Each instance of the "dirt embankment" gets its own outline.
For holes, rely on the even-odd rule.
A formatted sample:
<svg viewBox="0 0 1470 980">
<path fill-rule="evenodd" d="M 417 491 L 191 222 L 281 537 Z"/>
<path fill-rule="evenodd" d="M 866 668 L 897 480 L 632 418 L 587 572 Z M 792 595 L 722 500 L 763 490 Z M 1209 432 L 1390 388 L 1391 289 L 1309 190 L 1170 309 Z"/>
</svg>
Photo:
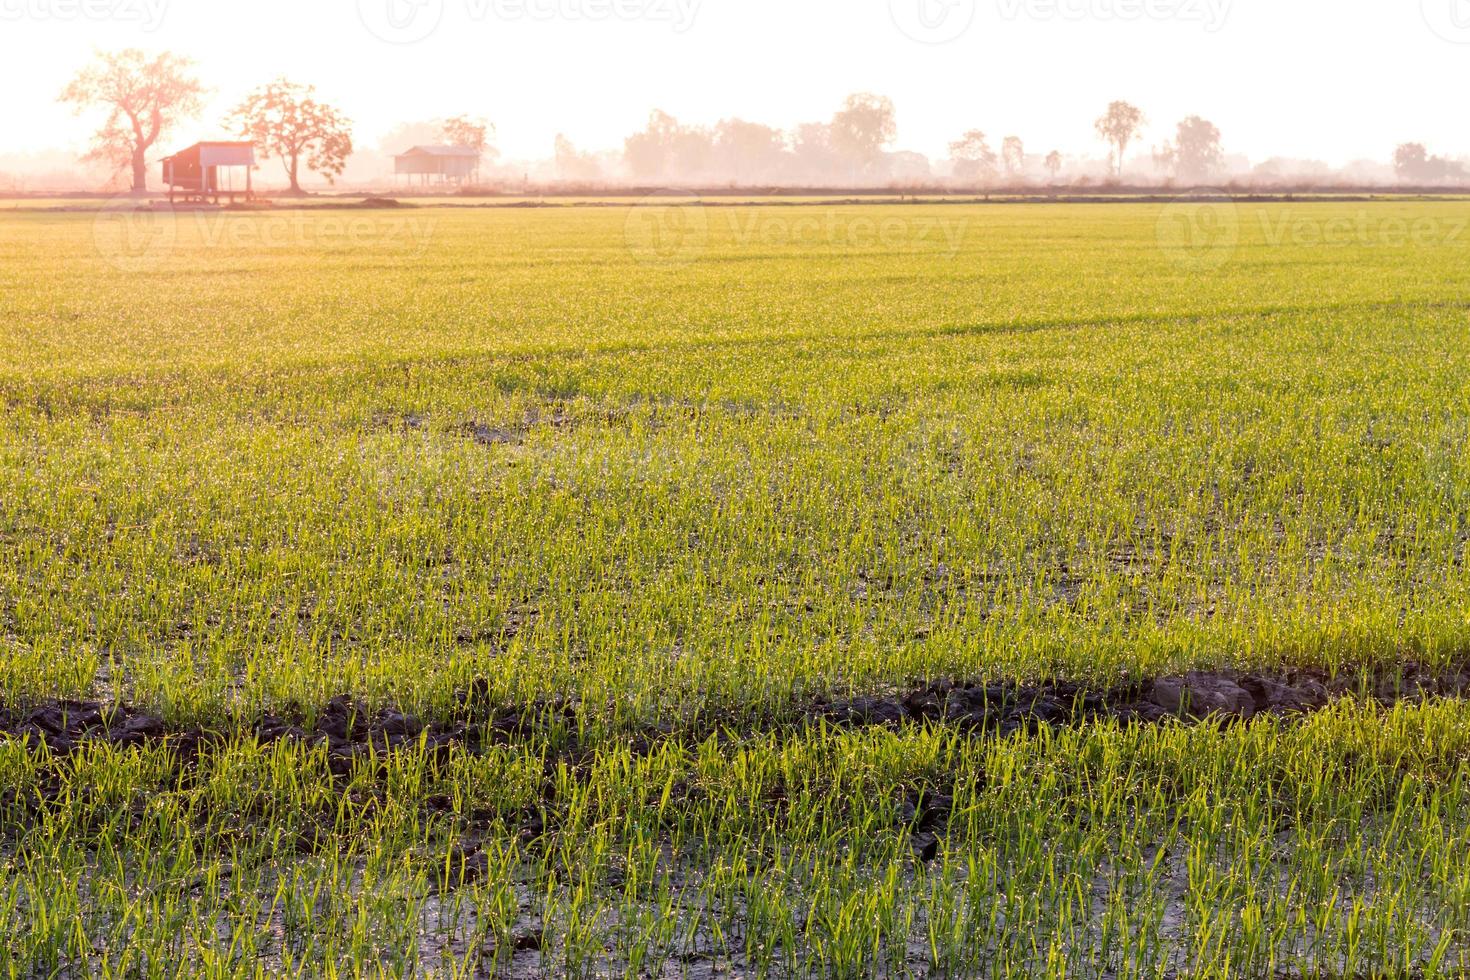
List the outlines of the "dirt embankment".
<svg viewBox="0 0 1470 980">
<path fill-rule="evenodd" d="M 1105 721 L 1133 724 L 1247 723 L 1262 716 L 1305 717 L 1345 697 L 1388 703 L 1470 695 L 1470 667 L 1434 670 L 1407 663 L 1391 670 L 1332 676 L 1320 671 L 1296 670 L 1277 673 L 1227 671 L 1195 672 L 1102 689 L 1066 682 L 1036 685 L 937 681 L 909 689 L 847 699 L 817 699 L 794 706 L 783 721 L 739 727 L 751 733 L 794 730 L 821 724 L 847 729 L 914 724 L 948 726 L 963 731 L 1008 734 L 1048 727 L 1074 727 Z M 22 708 L 0 708 L 0 737 L 42 744 L 54 753 L 66 754 L 89 742 L 103 741 L 122 746 L 167 742 L 188 758 L 204 746 L 247 737 L 267 743 L 288 739 L 326 747 L 334 771 L 347 772 L 359 758 L 408 749 L 443 753 L 458 745 L 472 751 L 487 745 L 543 740 L 575 755 L 581 750 L 574 735 L 602 713 L 593 705 L 564 701 L 511 705 L 492 705 L 486 684 L 480 683 L 461 693 L 457 717 L 449 722 L 428 722 L 393 708 L 371 709 L 344 695 L 333 699 L 308 721 L 270 714 L 229 727 L 179 727 L 131 706 L 89 701 L 51 701 Z M 665 740 L 702 740 L 733 720 L 708 717 L 694 724 L 666 723 L 646 726 L 627 733 L 634 750 L 646 752 Z"/>
</svg>

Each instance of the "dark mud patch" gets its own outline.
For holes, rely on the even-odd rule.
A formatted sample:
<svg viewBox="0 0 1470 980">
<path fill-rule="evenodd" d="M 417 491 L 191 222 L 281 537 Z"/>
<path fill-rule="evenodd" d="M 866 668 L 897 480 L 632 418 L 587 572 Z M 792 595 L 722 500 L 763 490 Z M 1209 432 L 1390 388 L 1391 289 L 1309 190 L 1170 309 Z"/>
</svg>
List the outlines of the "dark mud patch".
<svg viewBox="0 0 1470 980">
<path fill-rule="evenodd" d="M 263 745 L 289 740 L 326 748 L 332 772 L 345 775 L 357 761 L 408 749 L 442 755 L 458 745 L 473 750 L 489 745 L 528 741 L 539 734 L 556 744 L 553 736 L 575 722 L 575 711 L 555 701 L 503 710 L 490 706 L 481 686 L 464 693 L 465 719 L 446 724 L 427 723 L 416 716 L 393 708 L 372 709 L 346 695 L 337 697 L 309 716 L 301 712 L 261 716 L 253 721 L 213 726 L 179 726 L 129 706 L 93 701 L 51 701 L 22 710 L 0 708 L 0 738 L 37 744 L 62 757 L 92 743 L 108 743 L 120 747 L 163 744 L 176 749 L 187 759 L 197 755 L 200 747 L 253 738 Z"/>
<path fill-rule="evenodd" d="M 1072 682 L 1031 686 L 938 681 L 913 690 L 834 702 L 818 712 L 821 717 L 840 727 L 892 726 L 926 722 L 974 730 L 998 731 L 1002 734 L 1045 727 L 1082 725 L 1101 720 L 1153 723 L 1169 720 L 1198 722 L 1216 716 L 1244 721 L 1259 714 L 1293 714 L 1325 707 L 1332 699 L 1324 685 L 1301 682 L 1295 685 L 1246 675 L 1197 673 L 1097 691 Z"/>
<path fill-rule="evenodd" d="M 487 447 L 505 445 L 520 445 L 525 439 L 525 430 L 516 428 L 497 426 L 480 423 L 468 423 L 463 430 L 464 434 L 473 440 L 476 444 Z"/>
<path fill-rule="evenodd" d="M 171 728 L 158 718 L 123 706 L 101 702 L 65 700 L 45 703 L 22 713 L 0 709 L 0 737 L 36 742 L 59 754 L 68 754 L 90 741 L 105 741 L 121 747 L 170 740 L 179 748 L 190 755 L 209 734 L 199 730 L 188 731 Z"/>
<path fill-rule="evenodd" d="M 615 744 L 643 756 L 672 741 L 686 744 L 808 729 L 819 724 L 847 730 L 923 724 L 1003 734 L 1114 721 L 1126 724 L 1248 723 L 1254 719 L 1304 717 L 1346 697 L 1386 704 L 1470 696 L 1470 667 L 1433 669 L 1410 663 L 1383 670 L 1333 674 L 1308 668 L 1281 672 L 1200 671 L 1098 689 L 1070 681 L 1032 685 L 941 680 L 906 689 L 845 699 L 815 698 L 794 704 L 762 721 L 711 711 L 692 721 L 669 720 L 607 732 L 607 710 L 571 699 L 540 700 L 520 705 L 494 703 L 489 682 L 479 681 L 459 693 L 455 719 L 431 722 L 394 708 L 371 708 L 343 694 L 315 711 L 296 710 L 212 727 L 177 726 L 130 706 L 96 701 L 51 701 L 21 709 L 0 707 L 0 738 L 33 742 L 63 756 L 93 741 L 124 747 L 165 743 L 192 757 L 201 746 L 252 737 L 265 745 L 287 739 L 326 748 L 333 771 L 345 775 L 360 761 L 404 750 L 441 754 L 458 747 L 474 752 L 493 745 L 536 743 L 556 759 L 576 764 Z M 580 733 L 599 731 L 605 736 L 586 742 Z"/>
<path fill-rule="evenodd" d="M 478 445 L 486 447 L 523 445 L 534 429 L 543 426 L 558 430 L 573 428 L 579 421 L 569 414 L 558 412 L 546 415 L 532 414 L 521 420 L 503 423 L 494 423 L 472 420 L 458 424 L 447 430 L 447 435 L 464 437 Z M 393 413 L 377 413 L 370 419 L 369 426 L 372 431 L 401 434 L 425 434 L 434 432 L 429 415 L 424 413 L 397 414 Z"/>
<path fill-rule="evenodd" d="M 757 419 L 799 421 L 808 417 L 803 408 L 778 402 L 702 401 L 636 397 L 627 403 L 591 407 L 562 402 L 531 410 L 519 419 L 491 422 L 473 419 L 459 425 L 455 430 L 479 445 L 487 447 L 524 445 L 538 431 L 562 434 L 585 428 L 618 429 L 627 430 L 637 425 L 653 431 L 717 416 L 738 421 Z"/>
<path fill-rule="evenodd" d="M 533 412 L 520 421 L 512 424 L 493 424 L 477 421 L 467 422 L 458 431 L 481 447 L 514 446 L 524 445 L 533 431 L 542 428 L 557 432 L 567 431 L 587 422 L 609 422 L 618 421 L 608 416 L 601 418 L 581 418 L 559 409 L 547 413 Z"/>
<path fill-rule="evenodd" d="M 1006 733 L 1043 727 L 1074 726 L 1109 720 L 1130 723 L 1199 723 L 1207 721 L 1246 722 L 1258 717 L 1292 717 L 1319 711 L 1346 697 L 1386 704 L 1470 695 L 1470 668 L 1433 669 L 1410 663 L 1371 672 L 1329 674 L 1322 670 L 1298 669 L 1275 673 L 1226 670 L 1189 672 L 1101 689 L 1065 682 L 1037 685 L 989 684 L 937 681 L 913 689 L 832 702 L 813 712 L 831 723 L 845 727 L 895 726 L 910 723 L 931 723 Z"/>
<path fill-rule="evenodd" d="M 370 196 L 358 201 L 319 201 L 313 205 L 313 210 L 362 210 L 403 209 L 418 208 L 416 204 L 403 202 L 393 198 L 377 196 Z M 299 207 L 299 205 L 282 205 L 287 209 L 294 207 Z M 263 202 L 269 207 L 271 202 Z"/>
<path fill-rule="evenodd" d="M 371 420 L 371 428 L 378 431 L 405 433 L 427 432 L 429 427 L 429 416 L 423 413 L 413 412 L 402 414 L 376 413 Z"/>
</svg>

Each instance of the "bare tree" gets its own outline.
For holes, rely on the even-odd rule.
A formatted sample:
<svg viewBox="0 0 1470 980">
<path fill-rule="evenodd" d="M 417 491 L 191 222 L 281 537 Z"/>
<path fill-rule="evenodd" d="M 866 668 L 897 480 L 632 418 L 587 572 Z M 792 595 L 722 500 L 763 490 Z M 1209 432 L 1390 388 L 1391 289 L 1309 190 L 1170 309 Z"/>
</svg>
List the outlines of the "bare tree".
<svg viewBox="0 0 1470 980">
<path fill-rule="evenodd" d="M 1047 156 L 1045 160 L 1045 166 L 1051 176 L 1052 181 L 1055 182 L 1059 177 L 1063 162 L 1061 154 L 1057 151 L 1053 150 Z"/>
<path fill-rule="evenodd" d="M 1017 177 L 1024 168 L 1024 144 L 1018 136 L 1008 136 L 1003 139 L 1002 150 L 1002 156 L 1003 164 L 1007 177 Z"/>
<path fill-rule="evenodd" d="M 985 133 L 977 128 L 963 134 L 960 139 L 949 144 L 950 157 L 954 162 L 954 175 L 961 179 L 973 179 L 990 176 L 994 173 L 996 165 L 996 155 L 989 147 Z"/>
<path fill-rule="evenodd" d="M 1136 107 L 1124 101 L 1114 101 L 1108 108 L 1106 113 L 1095 122 L 1097 135 L 1109 144 L 1113 151 L 1115 176 L 1121 177 L 1127 146 L 1140 133 L 1145 122 L 1144 114 Z"/>
<path fill-rule="evenodd" d="M 315 99 L 314 88 L 278 79 L 257 90 L 230 114 L 229 120 L 241 134 L 261 148 L 263 158 L 280 157 L 290 182 L 290 194 L 301 194 L 300 167 L 303 156 L 309 169 L 323 175 L 330 183 L 341 173 L 353 148 L 349 121 L 335 109 Z"/>
<path fill-rule="evenodd" d="M 896 138 L 896 111 L 890 98 L 867 93 L 857 93 L 849 96 L 830 124 L 829 137 L 832 148 L 846 159 L 855 170 L 871 174 L 876 168 L 886 147 Z"/>
<path fill-rule="evenodd" d="M 61 94 L 60 101 L 74 105 L 78 113 L 95 106 L 105 108 L 109 112 L 101 128 L 94 135 L 87 159 L 103 162 L 122 170 L 131 167 L 131 191 L 137 195 L 147 191 L 147 151 L 179 121 L 199 115 L 205 90 L 190 73 L 193 62 L 165 52 L 151 59 L 135 48 L 113 53 L 99 54 L 95 62 L 78 73 Z"/>
</svg>

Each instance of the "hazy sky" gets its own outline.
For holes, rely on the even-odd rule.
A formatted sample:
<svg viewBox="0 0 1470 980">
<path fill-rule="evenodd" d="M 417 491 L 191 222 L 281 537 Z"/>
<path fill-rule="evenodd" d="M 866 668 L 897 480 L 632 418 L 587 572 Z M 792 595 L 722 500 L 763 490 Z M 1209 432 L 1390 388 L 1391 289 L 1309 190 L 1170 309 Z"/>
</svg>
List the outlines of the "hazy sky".
<svg viewBox="0 0 1470 980">
<path fill-rule="evenodd" d="M 279 74 L 314 84 L 356 122 L 358 143 L 371 147 L 394 123 L 470 112 L 495 121 L 502 150 L 510 158 L 548 156 L 558 130 L 589 150 L 617 147 L 657 106 L 691 123 L 737 116 L 782 126 L 828 118 L 847 92 L 869 90 L 893 97 L 899 113 L 899 147 L 942 157 L 947 143 L 968 127 L 1022 136 L 1029 151 L 1103 154 L 1090 125 L 1111 98 L 1139 103 L 1151 121 L 1144 143 L 1160 142 L 1182 116 L 1198 112 L 1220 125 L 1227 152 L 1319 158 L 1338 164 L 1360 157 L 1387 159 L 1397 143 L 1413 139 L 1447 155 L 1470 153 L 1470 120 L 1463 97 L 1470 86 L 1470 0 L 249 0 L 0 0 L 1 153 L 80 146 L 92 127 L 54 100 L 72 73 L 98 48 L 168 49 L 193 57 L 214 98 L 204 117 L 170 142 L 222 137 L 221 117 L 248 89 Z"/>
</svg>

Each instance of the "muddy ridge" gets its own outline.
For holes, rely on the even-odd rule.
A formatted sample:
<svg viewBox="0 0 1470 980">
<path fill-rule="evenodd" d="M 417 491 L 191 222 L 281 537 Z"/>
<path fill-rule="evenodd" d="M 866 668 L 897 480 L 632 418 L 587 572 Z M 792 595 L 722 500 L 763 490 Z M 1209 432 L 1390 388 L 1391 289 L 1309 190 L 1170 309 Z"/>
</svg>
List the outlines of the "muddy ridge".
<svg viewBox="0 0 1470 980">
<path fill-rule="evenodd" d="M 667 741 L 695 742 L 733 730 L 754 735 L 826 725 L 847 730 L 924 723 L 1003 735 L 1049 727 L 1077 727 L 1102 721 L 1141 724 L 1247 723 L 1256 718 L 1306 716 L 1346 697 L 1385 703 L 1470 695 L 1470 667 L 1431 670 L 1412 663 L 1383 670 L 1333 676 L 1313 669 L 1275 673 L 1227 671 L 1194 672 L 1101 689 L 1068 682 L 1031 685 L 937 681 L 904 690 L 840 700 L 816 699 L 793 705 L 784 719 L 752 724 L 708 714 L 695 723 L 666 722 L 636 728 L 622 737 L 634 752 L 644 755 Z M 288 740 L 326 747 L 331 770 L 345 776 L 360 760 L 408 749 L 446 754 L 457 746 L 473 752 L 490 745 L 542 741 L 566 759 L 591 756 L 596 747 L 580 745 L 577 734 L 602 715 L 594 706 L 565 700 L 506 706 L 491 704 L 488 683 L 478 682 L 460 694 L 456 720 L 446 723 L 427 722 L 394 708 L 371 709 L 345 695 L 330 700 L 308 725 L 299 718 L 269 715 L 219 728 L 175 726 L 132 706 L 94 701 L 50 701 L 20 709 L 0 706 L 0 738 L 34 742 L 61 756 L 97 740 L 123 747 L 167 743 L 187 760 L 205 746 L 252 737 L 265 744 Z"/>
</svg>

